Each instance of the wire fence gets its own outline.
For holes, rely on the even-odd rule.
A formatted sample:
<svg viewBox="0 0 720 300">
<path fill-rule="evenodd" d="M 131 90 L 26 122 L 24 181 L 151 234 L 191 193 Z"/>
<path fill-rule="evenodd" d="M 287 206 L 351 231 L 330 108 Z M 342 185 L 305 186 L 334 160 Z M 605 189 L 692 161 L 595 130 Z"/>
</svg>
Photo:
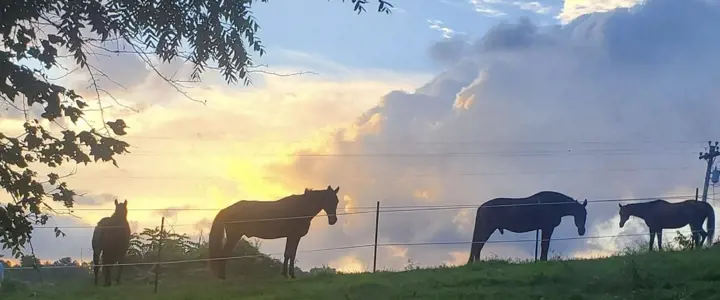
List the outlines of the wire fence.
<svg viewBox="0 0 720 300">
<path fill-rule="evenodd" d="M 426 246 L 449 245 L 495 244 L 506 244 L 527 243 L 536 242 L 536 239 L 516 239 L 512 240 L 501 240 L 481 242 L 463 241 L 433 242 L 403 243 L 391 243 L 363 244 L 303 250 L 298 250 L 297 253 L 308 253 L 332 251 L 378 247 L 411 247 Z M 205 258 L 151 262 L 126 263 L 107 265 L 99 264 L 94 266 L 102 267 L 107 266 L 127 266 L 168 265 L 188 263 L 193 263 L 253 258 L 282 255 L 285 253 L 270 253 L 262 254 L 212 258 Z M 552 241 L 595 240 L 598 239 L 606 239 L 645 236 L 649 236 L 649 233 L 635 233 L 631 234 L 602 235 L 590 236 L 554 237 L 549 240 Z M 64 266 L 39 266 L 38 268 L 30 267 L 14 267 L 5 269 L 10 271 L 19 270 L 52 269 L 75 268 L 82 267 L 74 265 Z M 720 227 L 715 227 L 717 231 Z"/>
<path fill-rule="evenodd" d="M 371 243 L 312 249 L 299 249 L 296 253 L 307 253 L 337 251 L 357 249 L 373 248 L 373 264 L 372 271 L 375 272 L 378 258 L 377 249 L 392 247 L 420 247 L 456 245 L 472 245 L 473 241 L 400 242 L 378 243 L 378 233 L 380 214 L 385 213 L 411 212 L 477 208 L 482 205 L 461 204 L 439 205 L 408 205 L 388 206 L 381 209 L 379 201 L 373 210 L 354 212 L 337 213 L 336 215 L 355 215 L 375 213 L 375 242 Z M 161 250 L 166 238 L 163 230 L 165 223 L 165 217 L 163 217 L 158 240 L 160 249 L 157 254 L 157 259 L 154 263 L 149 261 L 114 264 L 86 264 L 82 261 L 80 265 L 41 265 L 37 264 L 33 267 L 17 267 L 5 268 L 9 272 L 27 270 L 87 268 L 92 267 L 121 266 L 153 266 L 155 277 L 154 285 L 156 294 L 160 275 L 160 266 L 172 265 L 206 263 L 217 261 L 226 261 L 281 256 L 285 253 L 262 253 L 249 255 L 214 257 L 202 257 L 190 259 L 168 260 L 162 260 Z M 631 233 L 627 234 L 585 236 L 575 236 L 555 237 L 550 239 L 551 242 L 563 241 L 611 239 L 636 237 L 649 235 L 649 233 Z M 633 198 L 599 199 L 588 201 L 588 204 L 594 204 L 614 202 L 632 202 L 659 199 L 687 199 L 693 197 L 678 195 L 676 196 Z M 490 240 L 474 243 L 491 244 L 502 244 L 535 243 L 535 261 L 538 259 L 537 247 L 540 242 L 539 235 L 539 230 L 537 230 L 535 239 Z M 319 216 L 329 216 L 325 214 L 319 214 L 314 216 L 299 216 L 275 218 L 262 218 L 258 219 L 226 222 L 225 223 L 261 222 L 304 218 L 309 219 Z M 563 203 L 531 203 L 524 204 L 484 205 L 488 207 L 510 207 L 548 205 L 557 205 Z M 37 228 L 67 229 L 76 228 L 95 228 L 95 226 L 38 226 Z M 197 224 L 177 224 L 170 227 L 185 226 L 193 226 Z M 198 210 L 187 208 L 178 208 L 177 210 Z M 356 209 L 370 209 L 370 207 L 359 207 Z"/>
<path fill-rule="evenodd" d="M 337 216 L 360 215 L 365 214 L 411 212 L 424 211 L 458 210 L 478 208 L 483 204 L 448 204 L 446 205 L 412 205 L 382 206 L 379 210 L 375 207 L 366 206 L 352 207 L 351 210 L 362 210 L 364 211 L 346 212 L 341 212 L 333 215 Z M 588 205 L 603 203 L 638 202 L 660 199 L 671 200 L 687 200 L 696 199 L 697 195 L 677 195 L 653 197 L 631 198 L 612 198 L 588 200 Z M 317 217 L 325 217 L 330 216 L 326 213 L 320 213 L 312 215 L 293 216 L 272 218 L 264 218 L 222 222 L 220 223 L 224 224 L 251 223 L 298 219 L 309 219 Z M 128 211 L 219 211 L 224 208 L 129 208 Z M 77 226 L 34 226 L 35 229 L 83 229 L 100 227 L 107 228 L 115 228 L 120 226 L 75 225 Z M 554 205 L 562 205 L 567 203 L 521 203 L 517 204 L 483 205 L 489 208 L 506 207 L 539 206 Z M 68 209 L 72 212 L 77 211 L 111 211 L 115 209 L 107 208 L 82 208 L 80 209 Z M 173 227 L 188 227 L 197 226 L 197 223 L 193 224 L 173 224 Z"/>
<path fill-rule="evenodd" d="M 449 204 L 445 205 L 395 205 L 380 207 L 379 205 L 375 207 L 354 207 L 354 209 L 366 209 L 365 211 L 337 213 L 334 216 L 358 215 L 375 213 L 379 218 L 379 214 L 409 212 L 451 210 L 460 210 L 464 209 L 477 208 L 481 206 L 476 204 Z M 665 199 L 669 200 L 674 199 L 690 199 L 698 194 L 692 196 L 688 195 L 663 196 L 659 197 L 625 198 L 614 198 L 589 200 L 586 202 L 590 205 L 602 203 L 621 202 L 634 202 L 658 199 Z M 227 224 L 247 223 L 256 222 L 263 222 L 298 219 L 308 219 L 327 216 L 329 214 L 319 213 L 315 215 L 294 216 L 274 218 L 266 218 L 221 222 Z M 470 242 L 460 241 L 452 242 L 414 243 L 403 243 L 377 244 L 378 247 L 401 246 L 446 245 L 452 245 L 467 244 Z M 114 228 L 122 226 L 105 226 L 80 225 L 76 226 L 35 226 L 36 229 L 93 229 L 97 227 Z M 483 205 L 488 208 L 497 207 L 543 206 L 546 205 L 559 205 L 567 203 L 520 203 L 516 204 Z M 629 235 L 599 236 L 594 237 L 588 236 L 560 238 L 555 238 L 552 240 L 575 240 L 607 238 L 629 236 L 646 235 L 644 234 L 633 234 Z M 213 208 L 187 208 L 155 209 L 138 208 L 127 210 L 131 211 L 152 210 L 164 211 L 162 210 L 192 211 L 203 210 L 201 211 L 220 210 Z M 303 250 L 298 252 L 311 252 L 335 250 L 360 248 L 374 246 L 374 244 L 366 244 L 362 245 L 357 245 L 345 246 L 334 248 L 307 250 Z M 485 243 L 511 243 L 528 242 L 532 241 L 537 242 L 536 238 L 531 240 L 523 240 L 489 241 Z M 197 224 L 172 224 L 172 228 L 187 226 L 197 226 Z M 83 211 L 103 211 L 109 209 L 101 208 L 87 208 Z M 210 261 L 215 259 L 198 259 L 190 262 L 205 261 Z M 182 263 L 180 262 L 162 262 L 159 264 L 172 263 Z M 154 262 L 142 264 L 158 264 Z M 234 259 L 232 258 L 222 258 L 219 260 L 226 259 Z"/>
<path fill-rule="evenodd" d="M 401 205 L 381 207 L 378 200 L 376 207 L 357 207 L 353 209 L 365 209 L 361 211 L 336 213 L 335 216 L 357 215 L 375 213 L 375 243 L 348 245 L 327 248 L 309 249 L 305 250 L 299 249 L 296 253 L 304 253 L 337 251 L 354 249 L 373 248 L 373 272 L 375 272 L 378 258 L 377 249 L 391 247 L 420 247 L 450 245 L 472 245 L 473 241 L 446 241 L 432 242 L 378 243 L 380 213 L 391 213 L 452 210 L 478 208 L 482 206 L 490 208 L 497 207 L 508 207 L 560 205 L 569 203 L 523 203 L 494 205 L 485 203 L 484 205 L 462 204 L 434 205 Z M 153 266 L 155 275 L 155 292 L 157 292 L 161 266 L 198 263 L 207 263 L 215 261 L 225 261 L 268 257 L 284 255 L 284 253 L 264 253 L 250 255 L 213 257 L 173 260 L 163 260 L 161 251 L 166 238 L 164 231 L 165 217 L 163 217 L 160 228 L 160 235 L 156 240 L 159 245 L 156 262 L 140 262 L 113 264 L 86 264 L 82 261 L 80 265 L 41 265 L 37 264 L 33 267 L 14 267 L 5 269 L 9 271 L 52 269 L 62 269 L 115 266 Z M 643 236 L 648 236 L 650 233 L 632 233 L 609 235 L 553 237 L 550 241 L 563 241 L 609 239 L 625 238 Z M 660 199 L 697 199 L 697 189 L 695 196 L 680 195 L 659 197 L 630 198 L 597 199 L 586 202 L 595 206 L 595 204 L 615 202 L 633 202 Z M 262 222 L 299 219 L 310 219 L 329 215 L 328 214 L 319 214 L 313 215 L 280 217 L 276 218 L 264 218 L 222 222 L 226 224 L 232 224 L 250 222 Z M 535 260 L 537 261 L 537 248 L 540 241 L 538 228 L 535 239 L 491 240 L 474 243 L 491 244 L 500 244 L 535 243 Z M 38 226 L 33 228 L 44 229 L 59 229 L 94 228 L 97 226 Z M 176 211 L 219 210 L 207 208 L 175 208 Z M 198 224 L 175 224 L 169 226 L 173 228 L 183 226 L 194 226 Z M 137 210 L 157 210 L 161 211 L 170 209 L 129 209 L 130 211 Z M 100 209 L 83 209 L 87 210 L 108 210 L 99 208 Z"/>
</svg>

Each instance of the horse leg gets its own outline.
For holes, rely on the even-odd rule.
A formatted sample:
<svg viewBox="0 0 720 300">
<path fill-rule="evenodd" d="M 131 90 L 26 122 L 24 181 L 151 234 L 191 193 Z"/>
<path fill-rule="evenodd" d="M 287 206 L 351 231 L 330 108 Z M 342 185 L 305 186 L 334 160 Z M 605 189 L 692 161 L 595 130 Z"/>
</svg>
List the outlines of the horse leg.
<svg viewBox="0 0 720 300">
<path fill-rule="evenodd" d="M 650 231 L 650 239 L 649 248 L 649 252 L 652 252 L 653 250 L 655 239 L 655 231 L 651 230 Z"/>
<path fill-rule="evenodd" d="M 691 228 L 693 232 L 693 239 L 694 243 L 693 245 L 693 249 L 697 247 L 702 247 L 702 244 L 703 246 L 706 238 L 707 238 L 708 234 L 702 227 L 702 222 L 698 223 L 700 224 L 691 224 Z"/>
<path fill-rule="evenodd" d="M 542 230 L 541 255 L 540 260 L 543 261 L 547 261 L 547 259 L 549 247 L 551 237 L 554 231 L 554 227 L 551 228 L 543 229 Z"/>
<path fill-rule="evenodd" d="M 289 261 L 290 255 L 289 257 L 290 238 L 288 238 L 290 237 L 286 238 L 286 243 L 284 253 L 284 258 L 281 273 L 281 275 L 285 277 L 286 278 L 288 278 L 288 267 Z"/>
<path fill-rule="evenodd" d="M 295 261 L 298 245 L 299 245 L 300 237 L 289 237 L 287 241 L 286 248 L 285 259 L 289 261 L 289 274 L 290 278 L 295 279 Z"/>
<path fill-rule="evenodd" d="M 94 281 L 94 285 L 97 286 L 98 284 L 98 275 L 100 272 L 100 265 L 99 267 L 100 259 L 100 251 L 93 251 L 93 265 Z"/>
<path fill-rule="evenodd" d="M 658 230 L 656 233 L 657 236 L 658 246 L 659 251 L 663 251 L 662 240 L 662 230 Z"/>
<path fill-rule="evenodd" d="M 116 284 L 119 285 L 121 281 L 121 277 L 124 261 L 125 255 L 121 255 L 118 260 L 117 270 L 116 279 Z"/>
<path fill-rule="evenodd" d="M 692 240 L 691 247 L 693 249 L 695 249 L 696 245 L 699 243 L 700 235 L 700 234 L 697 227 L 695 223 L 690 223 Z"/>
<path fill-rule="evenodd" d="M 473 237 L 472 242 L 468 263 L 471 263 L 477 260 L 480 260 L 480 255 L 485 243 L 494 232 L 496 230 L 495 228 L 489 229 L 484 226 L 476 227 Z"/>
<path fill-rule="evenodd" d="M 704 230 L 701 227 L 699 231 L 700 238 L 700 242 L 698 243 L 698 247 L 702 248 L 708 236 L 708 233 Z"/>
<path fill-rule="evenodd" d="M 112 285 L 111 282 L 111 275 L 112 265 L 108 265 L 110 264 L 103 266 L 104 285 L 104 286 L 108 287 Z"/>
<path fill-rule="evenodd" d="M 219 258 L 220 260 L 218 264 L 218 275 L 220 279 L 226 279 L 226 265 L 227 265 L 235 247 L 240 240 L 244 234 L 239 232 L 231 232 L 226 229 L 226 233 L 227 237 L 226 242 L 221 251 L 221 255 Z"/>
<path fill-rule="evenodd" d="M 280 274 L 286 278 L 288 278 L 288 268 L 289 258 L 286 254 L 284 257 L 282 269 Z M 285 253 L 287 253 L 287 241 L 286 244 L 286 249 Z"/>
<path fill-rule="evenodd" d="M 111 286 L 111 274 L 112 264 L 114 264 L 114 259 L 111 259 L 112 253 L 112 251 L 108 252 L 109 251 L 103 251 L 102 256 L 102 263 L 103 261 L 102 271 L 104 278 L 104 286 Z"/>
</svg>

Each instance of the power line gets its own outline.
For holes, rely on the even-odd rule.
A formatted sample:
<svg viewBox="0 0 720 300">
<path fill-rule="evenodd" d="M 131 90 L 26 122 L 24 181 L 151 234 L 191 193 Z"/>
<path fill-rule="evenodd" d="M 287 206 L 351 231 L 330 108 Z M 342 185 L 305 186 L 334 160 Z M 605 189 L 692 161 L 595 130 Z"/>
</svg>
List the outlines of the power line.
<svg viewBox="0 0 720 300">
<path fill-rule="evenodd" d="M 123 264 L 105 265 L 99 264 L 98 267 L 111 266 L 132 266 L 155 265 L 166 265 L 186 263 L 204 262 L 241 259 L 246 258 L 266 257 L 276 255 L 284 255 L 284 253 L 271 253 L 269 254 L 246 255 L 229 257 L 207 258 L 181 260 L 176 260 L 157 262 L 121 263 Z M 319 252 L 354 249 L 372 247 L 374 244 L 363 244 L 361 245 L 355 245 L 336 247 L 305 250 L 298 250 L 297 253 L 306 253 Z M 82 266 L 41 266 L 40 269 L 50 268 L 48 269 L 57 268 L 77 268 Z M 22 267 L 20 268 L 9 268 L 7 269 L 22 270 L 33 270 L 36 268 L 28 267 Z"/>
<path fill-rule="evenodd" d="M 707 142 L 703 140 L 690 140 L 638 141 L 634 140 L 630 141 L 623 141 L 619 140 L 613 141 L 598 141 L 586 140 L 564 141 L 495 141 L 471 139 L 464 139 L 431 141 L 414 139 L 402 139 L 382 140 L 364 139 L 360 143 L 375 144 L 474 144 L 497 145 L 534 144 L 696 144 Z M 202 141 L 232 142 L 239 143 L 293 143 L 286 140 L 276 139 L 272 140 L 264 139 L 259 140 L 243 139 L 236 137 L 222 137 L 202 136 L 198 135 L 190 137 L 152 136 L 132 136 L 130 135 L 122 138 L 129 139 L 152 140 L 175 140 L 187 142 L 187 140 Z M 359 143 L 356 141 L 352 141 L 338 140 L 333 143 Z"/>
<path fill-rule="evenodd" d="M 659 199 L 680 199 L 694 197 L 694 195 L 687 196 L 685 195 L 670 195 L 666 196 L 649 197 L 635 198 L 611 198 L 588 200 L 588 203 L 617 202 L 621 202 L 626 201 L 630 202 L 635 201 L 641 201 Z M 381 207 L 381 213 L 385 209 L 408 208 L 435 208 L 456 207 L 460 208 L 469 207 L 479 207 L 481 204 L 446 204 L 442 205 L 404 205 L 396 206 L 390 205 Z M 223 209 L 226 207 L 210 208 L 190 208 L 128 208 L 129 211 L 218 211 Z M 71 211 L 114 211 L 114 208 L 72 208 Z M 367 212 L 374 212 L 376 208 L 375 206 L 354 206 L 349 209 L 362 209 L 373 210 Z M 542 204 L 531 204 L 534 205 L 544 205 Z M 336 214 L 341 216 L 341 213 Z"/>
<path fill-rule="evenodd" d="M 481 206 L 477 204 L 454 204 L 450 205 L 432 205 L 424 206 L 420 205 L 412 206 L 392 206 L 384 207 L 378 212 L 383 213 L 412 212 L 423 211 L 455 210 L 473 208 L 477 208 Z M 635 198 L 627 198 L 605 199 L 589 200 L 588 204 L 604 203 L 611 202 L 626 202 L 643 201 L 659 199 L 690 199 L 695 196 L 673 196 L 657 197 Z M 223 222 L 223 224 L 247 223 L 254 222 L 261 222 L 282 220 L 301 219 L 311 219 L 317 217 L 327 217 L 327 214 L 310 215 L 274 218 L 269 218 L 233 221 Z M 532 206 L 555 205 L 562 205 L 568 203 L 524 203 L 521 204 L 486 205 L 487 208 L 498 207 L 511 207 Z M 32 228 L 45 229 L 77 229 L 94 228 L 97 226 L 88 225 L 78 226 L 38 226 Z M 336 213 L 335 216 L 369 214 L 376 212 L 373 210 L 366 210 L 368 211 Z M 189 226 L 195 226 L 198 224 L 175 224 L 176 227 Z M 101 226 L 104 228 L 116 228 L 121 226 Z M 176 208 L 177 211 L 190 210 L 195 210 L 191 209 Z M 163 209 L 156 209 L 159 211 L 165 210 Z M 201 209 L 205 211 L 211 209 Z M 364 209 L 360 207 L 356 209 Z M 215 209 L 218 211 L 222 209 Z"/>
<path fill-rule="evenodd" d="M 536 239 L 520 239 L 516 240 L 504 240 L 480 242 L 455 241 L 449 242 L 434 242 L 412 243 L 392 243 L 378 244 L 378 246 L 383 246 L 387 247 L 394 246 L 416 246 L 439 245 L 456 245 L 489 244 L 515 243 L 536 242 Z M 586 240 L 624 237 L 645 236 L 649 235 L 649 233 L 638 233 L 636 234 L 625 234 L 611 235 L 589 236 L 565 237 L 555 238 L 551 238 L 550 241 Z M 666 234 L 677 234 L 673 232 L 663 233 Z M 716 230 L 720 228 L 717 226 Z"/>
<path fill-rule="evenodd" d="M 482 205 L 470 205 L 472 204 L 465 205 L 459 204 L 461 205 L 453 205 L 441 206 L 441 205 L 429 207 L 419 207 L 405 206 L 408 208 L 394 207 L 400 209 L 380 210 L 381 213 L 403 212 L 424 211 L 447 210 L 473 208 L 478 208 Z M 690 200 L 695 196 L 670 196 L 666 197 L 635 198 L 613 199 L 608 199 L 588 200 L 588 204 L 604 203 L 611 202 L 628 202 L 643 201 L 659 199 L 683 199 Z M 538 206 L 553 205 L 564 205 L 569 203 L 533 203 L 511 204 L 485 205 L 484 208 L 509 207 Z"/>
<path fill-rule="evenodd" d="M 445 157 L 443 158 L 458 157 L 511 157 L 520 156 L 524 157 L 543 156 L 556 156 L 595 155 L 601 156 L 606 155 L 612 156 L 653 155 L 689 155 L 695 153 L 691 151 L 663 151 L 648 152 L 644 150 L 621 151 L 611 150 L 601 150 L 570 150 L 513 152 L 507 151 L 485 152 L 437 152 L 415 153 L 406 152 L 388 153 L 236 153 L 238 152 L 228 153 L 194 152 L 131 152 L 123 156 L 167 156 L 174 155 L 179 156 L 188 155 L 208 157 L 223 157 L 227 156 L 234 157 L 309 157 L 322 158 L 326 157 L 339 158 L 376 158 L 381 157 L 404 158 Z"/>
<path fill-rule="evenodd" d="M 272 218 L 257 219 L 245 220 L 222 222 L 222 224 L 230 224 L 243 223 L 256 222 L 277 221 L 281 220 L 304 219 L 311 219 L 317 217 L 325 217 L 329 215 L 325 214 L 318 214 L 316 215 L 311 215 L 286 217 Z M 124 228 L 124 226 L 103 226 L 81 225 L 76 226 L 38 226 L 32 228 L 45 229 L 77 229 L 94 228 L 98 227 L 103 228 Z M 374 213 L 374 211 L 365 211 L 361 212 L 356 212 L 336 213 L 335 216 L 350 215 L 354 215 Z M 173 226 L 177 227 L 188 226 L 195 226 L 198 224 L 174 224 Z"/>
<path fill-rule="evenodd" d="M 409 178 L 416 177 L 420 178 L 427 177 L 467 177 L 500 176 L 525 176 L 543 174 L 557 174 L 574 173 L 597 172 L 659 172 L 689 170 L 693 167 L 660 167 L 658 168 L 627 168 L 605 169 L 578 169 L 556 170 L 533 171 L 513 172 L 478 172 L 456 173 L 426 173 L 410 174 L 399 176 L 390 176 L 394 178 Z M 114 176 L 110 175 L 88 176 L 75 175 L 71 178 L 88 179 L 156 179 L 179 180 L 195 180 L 202 179 L 213 180 L 224 179 L 224 177 L 218 176 L 184 176 L 162 175 L 122 175 Z M 367 179 L 386 178 L 381 176 L 376 176 L 369 175 L 365 176 L 352 176 L 347 178 L 354 179 Z"/>
</svg>

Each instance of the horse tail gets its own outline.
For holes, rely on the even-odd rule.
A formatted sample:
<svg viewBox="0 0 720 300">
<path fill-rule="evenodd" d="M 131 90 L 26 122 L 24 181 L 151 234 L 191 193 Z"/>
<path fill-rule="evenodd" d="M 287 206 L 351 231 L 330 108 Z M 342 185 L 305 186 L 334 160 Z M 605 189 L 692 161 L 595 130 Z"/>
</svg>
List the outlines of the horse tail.
<svg viewBox="0 0 720 300">
<path fill-rule="evenodd" d="M 225 260 L 214 260 L 221 257 L 221 253 L 222 249 L 223 239 L 225 235 L 224 210 L 221 210 L 216 216 L 213 221 L 209 235 L 208 248 L 209 248 L 210 268 L 216 275 L 220 275 L 221 266 L 225 264 Z"/>
<path fill-rule="evenodd" d="M 706 226 L 708 235 L 707 238 L 707 244 L 711 246 L 713 242 L 714 238 L 715 222 L 715 215 L 713 207 L 709 204 L 707 204 L 708 209 L 707 218 L 707 222 Z"/>
</svg>

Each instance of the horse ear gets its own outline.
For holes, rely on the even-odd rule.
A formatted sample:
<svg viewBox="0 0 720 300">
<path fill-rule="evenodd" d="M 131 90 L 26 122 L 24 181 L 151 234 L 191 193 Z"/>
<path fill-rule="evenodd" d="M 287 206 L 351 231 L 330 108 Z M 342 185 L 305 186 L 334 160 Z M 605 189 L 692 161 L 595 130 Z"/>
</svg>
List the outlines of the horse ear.
<svg viewBox="0 0 720 300">
<path fill-rule="evenodd" d="M 587 199 L 585 199 L 582 205 L 584 206 L 582 207 L 586 207 L 587 203 Z"/>
<path fill-rule="evenodd" d="M 309 191 L 308 187 L 307 189 L 306 187 L 304 193 L 308 193 Z"/>
<path fill-rule="evenodd" d="M 127 201 L 128 202 L 126 198 L 123 203 L 125 205 L 127 205 Z"/>
<path fill-rule="evenodd" d="M 339 185 L 334 191 L 336 194 L 339 192 Z"/>
<path fill-rule="evenodd" d="M 622 206 L 619 202 L 618 204 L 619 208 L 622 208 Z"/>
<path fill-rule="evenodd" d="M 330 185 L 328 185 L 327 190 L 333 190 Z"/>
<path fill-rule="evenodd" d="M 116 198 L 114 201 L 115 206 L 116 205 L 118 205 L 118 202 Z"/>
</svg>

